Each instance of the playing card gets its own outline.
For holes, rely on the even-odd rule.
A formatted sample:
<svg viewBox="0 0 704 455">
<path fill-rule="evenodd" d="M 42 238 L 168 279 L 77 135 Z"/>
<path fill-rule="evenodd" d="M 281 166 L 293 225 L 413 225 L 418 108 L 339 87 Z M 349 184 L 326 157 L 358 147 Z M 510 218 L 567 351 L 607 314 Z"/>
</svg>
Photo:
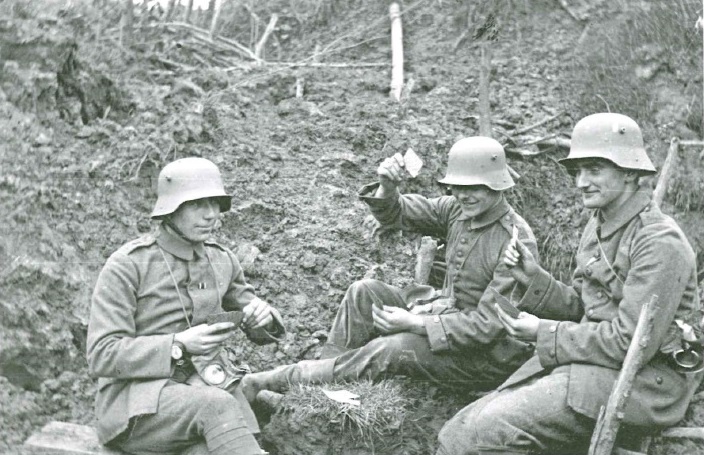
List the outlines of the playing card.
<svg viewBox="0 0 704 455">
<path fill-rule="evenodd" d="M 244 317 L 244 313 L 240 311 L 231 311 L 229 312 L 224 312 L 213 314 L 207 316 L 206 320 L 209 325 L 221 322 L 233 322 L 236 327 L 240 325 Z"/>
<path fill-rule="evenodd" d="M 413 179 L 418 175 L 420 171 L 423 166 L 423 162 L 419 156 L 409 147 L 403 157 L 404 161 L 404 165 L 407 171 Z"/>
<path fill-rule="evenodd" d="M 517 225 L 513 225 L 512 232 L 512 236 L 510 240 L 509 246 L 516 248 L 518 237 L 518 230 L 516 226 Z"/>
<path fill-rule="evenodd" d="M 488 287 L 494 295 L 496 302 L 503 311 L 511 317 L 515 319 L 519 317 L 520 310 L 514 306 L 512 302 L 501 294 L 493 287 Z"/>
</svg>

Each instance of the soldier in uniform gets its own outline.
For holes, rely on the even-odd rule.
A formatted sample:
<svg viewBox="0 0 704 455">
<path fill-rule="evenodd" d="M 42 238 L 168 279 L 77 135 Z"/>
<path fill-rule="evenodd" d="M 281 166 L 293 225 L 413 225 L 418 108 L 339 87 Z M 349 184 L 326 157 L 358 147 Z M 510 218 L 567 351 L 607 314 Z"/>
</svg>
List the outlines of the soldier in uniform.
<svg viewBox="0 0 704 455">
<path fill-rule="evenodd" d="M 161 221 L 158 231 L 128 243 L 111 255 L 100 274 L 93 294 L 88 335 L 87 352 L 90 374 L 99 378 L 96 411 L 98 435 L 101 442 L 133 454 L 197 453 L 254 455 L 263 453 L 253 435 L 259 431 L 255 417 L 239 387 L 239 381 L 244 372 L 232 362 L 223 344 L 233 333 L 235 322 L 205 323 L 208 315 L 230 310 L 241 310 L 243 317 L 242 327 L 252 341 L 262 345 L 282 337 L 283 327 L 279 313 L 267 303 L 256 297 L 251 286 L 246 283 L 242 269 L 236 257 L 229 249 L 209 240 L 221 213 L 230 209 L 231 197 L 225 192 L 219 170 L 212 162 L 201 158 L 185 158 L 170 163 L 161 171 L 158 181 L 158 199 L 150 217 Z"/>
<path fill-rule="evenodd" d="M 626 429 L 642 431 L 672 425 L 681 419 L 702 377 L 696 360 L 701 358 L 701 352 L 694 348 L 700 333 L 700 305 L 697 288 L 695 254 L 680 227 L 651 200 L 652 193 L 639 179 L 656 171 L 645 151 L 640 128 L 631 118 L 616 113 L 601 113 L 587 116 L 575 125 L 569 157 L 560 161 L 574 177 L 586 207 L 594 211 L 584 230 L 576 256 L 576 266 L 570 286 L 557 281 L 539 266 L 529 249 L 518 242 L 517 247 L 507 249 L 504 260 L 514 278 L 527 289 L 517 306 L 522 310 L 516 319 L 497 309 L 508 332 L 519 339 L 537 343 L 535 355 L 495 391 L 464 408 L 444 426 L 440 433 L 438 455 L 557 453 L 582 453 L 588 446 L 600 408 L 606 404 L 629 347 L 642 306 L 656 295 L 656 322 L 644 355 L 646 364 L 638 373 L 626 405 L 624 419 Z"/>
<path fill-rule="evenodd" d="M 400 153 L 385 159 L 376 170 L 380 181 L 363 187 L 360 196 L 383 227 L 414 231 L 446 240 L 448 268 L 442 290 L 426 289 L 423 301 L 417 301 L 419 288 L 411 292 L 371 279 L 357 281 L 349 287 L 339 309 L 320 360 L 309 360 L 246 376 L 243 382 L 243 391 L 251 401 L 261 389 L 283 391 L 292 383 L 368 378 L 375 380 L 391 375 L 403 375 L 469 390 L 482 390 L 495 388 L 532 355 L 533 346 L 506 335 L 494 308 L 491 288 L 506 296 L 522 297 L 523 290 L 511 275 L 502 257 L 515 229 L 532 255 L 537 255 L 535 239 L 529 226 L 506 201 L 503 192 L 515 185 L 508 171 L 503 147 L 494 139 L 483 137 L 468 137 L 456 142 L 450 150 L 446 176 L 439 182 L 449 186 L 453 195 L 431 198 L 415 194 L 400 195 L 397 188 L 404 174 L 404 161 Z"/>
</svg>

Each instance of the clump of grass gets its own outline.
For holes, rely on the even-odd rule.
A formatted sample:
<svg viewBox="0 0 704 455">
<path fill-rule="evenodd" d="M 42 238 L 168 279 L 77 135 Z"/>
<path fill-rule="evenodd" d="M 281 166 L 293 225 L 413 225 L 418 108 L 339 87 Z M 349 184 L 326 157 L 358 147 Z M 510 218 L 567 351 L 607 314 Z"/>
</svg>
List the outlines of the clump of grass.
<svg viewBox="0 0 704 455">
<path fill-rule="evenodd" d="M 297 422 L 316 420 L 327 422 L 336 433 L 356 439 L 360 439 L 371 445 L 382 437 L 398 430 L 401 426 L 412 401 L 405 392 L 400 383 L 392 380 L 379 382 L 375 384 L 368 380 L 351 383 L 332 383 L 320 386 L 296 385 L 283 397 L 278 411 L 287 413 L 290 420 Z M 328 398 L 321 389 L 332 390 L 347 390 L 359 396 L 360 406 L 337 402 Z"/>
</svg>

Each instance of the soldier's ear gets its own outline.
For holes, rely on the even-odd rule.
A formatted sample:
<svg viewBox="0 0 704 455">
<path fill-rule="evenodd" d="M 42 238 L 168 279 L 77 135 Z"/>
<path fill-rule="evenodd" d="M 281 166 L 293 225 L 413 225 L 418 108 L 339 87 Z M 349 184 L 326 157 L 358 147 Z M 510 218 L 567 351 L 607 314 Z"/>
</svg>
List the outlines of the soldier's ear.
<svg viewBox="0 0 704 455">
<path fill-rule="evenodd" d="M 639 175 L 636 171 L 630 170 L 624 172 L 624 179 L 626 183 L 637 183 Z"/>
</svg>

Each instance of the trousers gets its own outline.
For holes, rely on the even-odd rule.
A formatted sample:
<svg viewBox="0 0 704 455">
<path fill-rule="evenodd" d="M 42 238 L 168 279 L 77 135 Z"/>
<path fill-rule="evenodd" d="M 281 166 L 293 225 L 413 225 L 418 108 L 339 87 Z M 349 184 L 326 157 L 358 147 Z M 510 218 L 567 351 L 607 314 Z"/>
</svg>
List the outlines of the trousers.
<svg viewBox="0 0 704 455">
<path fill-rule="evenodd" d="M 227 391 L 211 386 L 195 386 L 169 381 L 162 390 L 159 400 L 157 413 L 132 418 L 128 430 L 110 444 L 128 453 L 137 455 L 176 454 L 186 453 L 190 455 L 221 455 L 237 453 L 239 455 L 258 455 L 263 453 L 247 424 L 240 403 Z"/>
<path fill-rule="evenodd" d="M 595 421 L 571 409 L 567 403 L 569 372 L 567 368 L 559 368 L 544 376 L 532 379 L 523 384 L 491 393 L 466 406 L 443 426 L 438 437 L 439 446 L 436 455 L 520 455 L 531 454 L 562 455 L 585 454 L 588 448 Z"/>
<path fill-rule="evenodd" d="M 403 375 L 445 386 L 474 390 L 489 390 L 495 388 L 509 376 L 521 364 L 509 365 L 497 365 L 481 352 L 471 351 L 432 352 L 427 337 L 411 333 L 400 333 L 383 336 L 373 327 L 372 307 L 375 303 L 404 308 L 408 307 L 401 289 L 376 280 L 365 279 L 355 282 L 349 287 L 341 304 L 321 355 L 323 359 L 335 359 L 333 378 L 339 380 L 356 380 L 362 378 L 377 380 L 388 376 Z"/>
</svg>

